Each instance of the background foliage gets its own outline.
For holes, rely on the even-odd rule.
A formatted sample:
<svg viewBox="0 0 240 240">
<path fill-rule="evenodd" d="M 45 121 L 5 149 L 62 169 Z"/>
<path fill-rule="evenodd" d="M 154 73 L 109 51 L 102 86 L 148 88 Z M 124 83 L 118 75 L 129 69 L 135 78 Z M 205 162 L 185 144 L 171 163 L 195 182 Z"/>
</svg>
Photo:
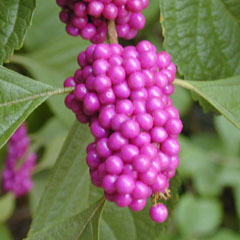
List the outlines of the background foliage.
<svg viewBox="0 0 240 240">
<path fill-rule="evenodd" d="M 147 239 L 158 240 L 162 239 L 171 240 L 191 239 L 200 240 L 236 240 L 240 238 L 239 220 L 240 216 L 240 78 L 240 4 L 238 0 L 211 0 L 207 1 L 175 0 L 151 0 L 149 8 L 144 12 L 147 19 L 147 26 L 131 44 L 135 44 L 141 39 L 147 39 L 153 42 L 159 50 L 165 49 L 170 52 L 178 67 L 180 80 L 176 81 L 176 91 L 172 98 L 175 106 L 179 109 L 184 125 L 184 130 L 180 140 L 182 148 L 180 155 L 181 159 L 179 174 L 171 183 L 173 198 L 168 202 L 169 208 L 173 209 L 171 218 L 166 226 L 153 223 L 148 216 L 148 208 L 138 214 L 125 209 L 121 209 L 110 203 L 104 203 L 101 192 L 90 185 L 87 167 L 85 163 L 85 147 L 92 140 L 87 128 L 75 122 L 72 113 L 66 109 L 63 103 L 64 95 L 49 97 L 61 89 L 65 78 L 73 74 L 77 67 L 76 55 L 88 46 L 90 42 L 67 36 L 58 18 L 59 9 L 54 0 L 38 0 L 31 27 L 27 33 L 22 49 L 11 56 L 14 49 L 20 47 L 27 29 L 30 25 L 32 14 L 35 8 L 35 1 L 0 0 L 0 26 L 3 30 L 0 34 L 0 63 L 9 58 L 10 63 L 0 67 L 0 147 L 0 161 L 2 166 L 6 150 L 4 144 L 19 125 L 26 119 L 30 130 L 34 148 L 38 151 L 39 160 L 34 175 L 34 188 L 28 197 L 15 200 L 11 194 L 0 196 L 0 239 L 23 239 L 28 231 L 32 216 L 34 217 L 27 239 L 58 239 L 143 240 Z M 199 101 L 204 111 L 213 110 L 225 116 L 219 116 L 212 112 L 204 115 L 201 107 L 193 99 Z M 161 15 L 159 24 L 159 10 Z M 27 97 L 30 101 L 23 101 Z M 125 45 L 130 42 L 121 42 Z M 9 37 L 7 42 L 6 33 Z"/>
</svg>

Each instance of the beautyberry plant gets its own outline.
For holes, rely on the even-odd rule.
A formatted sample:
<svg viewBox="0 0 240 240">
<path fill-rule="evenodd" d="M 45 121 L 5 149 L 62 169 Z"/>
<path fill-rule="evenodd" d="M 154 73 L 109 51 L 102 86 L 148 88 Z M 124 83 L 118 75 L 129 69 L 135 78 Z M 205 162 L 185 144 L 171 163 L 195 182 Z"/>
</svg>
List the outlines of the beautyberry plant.
<svg viewBox="0 0 240 240">
<path fill-rule="evenodd" d="M 239 234 L 233 231 L 240 217 L 239 210 L 239 132 L 231 124 L 240 129 L 239 110 L 240 48 L 239 5 L 236 0 L 211 0 L 207 1 L 175 0 L 57 0 L 43 1 L 29 0 L 0 0 L 0 65 L 0 106 L 0 167 L 1 171 L 0 210 L 0 239 L 9 240 L 17 239 L 36 240 L 88 240 L 129 239 L 133 240 L 158 239 L 175 240 L 196 238 L 196 240 L 239 239 Z M 203 115 L 203 111 L 217 111 L 225 117 L 217 117 L 213 114 Z M 230 212 L 225 208 L 230 198 L 233 207 Z M 23 51 L 13 52 L 23 45 Z M 28 234 L 26 222 L 31 224 Z M 195 99 L 201 104 L 192 104 Z M 25 34 L 32 24 L 31 30 Z"/>
</svg>

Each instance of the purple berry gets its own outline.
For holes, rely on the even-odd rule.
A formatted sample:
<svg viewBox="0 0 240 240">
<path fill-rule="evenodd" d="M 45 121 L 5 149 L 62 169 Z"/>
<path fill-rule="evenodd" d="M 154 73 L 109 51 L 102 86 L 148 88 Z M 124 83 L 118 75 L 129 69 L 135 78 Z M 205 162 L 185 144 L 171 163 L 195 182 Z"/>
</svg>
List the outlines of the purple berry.
<svg viewBox="0 0 240 240">
<path fill-rule="evenodd" d="M 160 203 L 160 204 L 155 205 L 151 207 L 150 211 L 150 215 L 153 221 L 158 222 L 156 223 L 161 223 L 165 221 L 166 221 L 166 220 L 168 216 L 168 211 L 165 205 Z"/>
</svg>

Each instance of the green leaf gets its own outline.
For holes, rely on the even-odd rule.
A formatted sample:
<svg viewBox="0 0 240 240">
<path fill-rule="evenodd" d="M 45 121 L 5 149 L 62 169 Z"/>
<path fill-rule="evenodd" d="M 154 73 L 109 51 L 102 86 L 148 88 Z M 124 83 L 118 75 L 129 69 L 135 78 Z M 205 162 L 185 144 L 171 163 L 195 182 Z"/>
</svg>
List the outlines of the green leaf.
<svg viewBox="0 0 240 240">
<path fill-rule="evenodd" d="M 190 90 L 197 94 L 213 106 L 217 110 L 229 120 L 235 126 L 240 129 L 240 98 L 239 94 L 240 90 L 240 76 L 214 81 L 187 81 L 175 79 L 175 84 Z"/>
<path fill-rule="evenodd" d="M 47 96 L 51 96 L 55 89 L 49 85 L 38 82 L 3 67 L 0 67 L 0 148 L 4 145 L 8 139 L 12 134 L 18 127 L 31 113 L 35 109 L 49 97 Z"/>
<path fill-rule="evenodd" d="M 158 17 L 159 19 L 160 11 L 158 1 L 149 1 L 149 4 L 147 8 L 145 9 L 144 9 L 143 13 L 146 19 L 146 25 L 144 30 L 146 30 L 147 26 L 152 25 L 155 21 Z"/>
<path fill-rule="evenodd" d="M 224 144 L 222 144 L 227 153 L 232 156 L 237 156 L 239 155 L 240 139 L 240 133 L 239 129 L 236 128 L 223 117 L 222 116 L 220 117 L 215 117 L 215 123 L 216 129 L 223 143 Z"/>
<path fill-rule="evenodd" d="M 192 139 L 185 138 L 182 135 L 179 139 L 181 144 L 180 159 L 181 159 L 179 169 L 180 175 L 186 177 L 186 178 L 190 177 L 193 179 L 193 183 L 196 191 L 202 195 L 207 196 L 216 196 L 221 192 L 222 186 L 221 182 L 218 180 L 220 179 L 219 174 L 219 166 L 215 162 L 215 157 L 212 153 L 207 151 L 196 144 L 193 143 Z M 210 181 L 213 184 L 209 184 Z"/>
<path fill-rule="evenodd" d="M 28 28 L 29 28 L 31 21 L 34 9 L 35 9 L 35 0 L 0 0 L 0 30 L 1 28 L 0 35 L 0 64 L 1 64 L 10 57 L 8 56 L 13 55 L 14 49 L 18 49 L 22 46 L 24 37 Z"/>
<path fill-rule="evenodd" d="M 176 222 L 179 229 L 184 236 L 204 236 L 207 234 L 214 232 L 216 228 L 220 225 L 222 217 L 222 210 L 221 206 L 217 200 L 213 199 L 201 198 L 197 198 L 189 194 L 185 194 L 184 196 L 181 196 L 179 203 L 176 210 Z"/>
<path fill-rule="evenodd" d="M 224 4 L 225 4 L 227 9 L 231 12 L 231 14 L 239 20 L 240 20 L 240 2 L 237 0 L 222 0 Z"/>
<path fill-rule="evenodd" d="M 53 166 L 60 152 L 69 130 L 60 120 L 56 118 L 52 118 L 45 124 L 43 128 L 33 135 L 34 140 L 36 140 L 37 144 L 44 147 L 44 150 L 43 155 L 35 170 L 38 171 L 43 169 L 48 168 Z"/>
<path fill-rule="evenodd" d="M 31 226 L 30 234 L 33 234 L 42 230 L 60 219 L 70 217 L 84 209 L 88 206 L 89 180 L 89 176 L 86 164 L 85 165 L 86 147 L 91 139 L 89 131 L 87 127 L 80 124 L 76 121 L 66 140 L 61 152 L 52 172 L 49 182 L 43 194 Z"/>
<path fill-rule="evenodd" d="M 181 116 L 183 116 L 187 114 L 190 110 L 192 106 L 193 102 L 191 97 L 188 91 L 185 91 L 187 90 L 178 86 L 175 87 L 175 91 L 174 93 L 171 97 L 172 101 L 173 101 L 173 105 L 177 108 Z"/>
<path fill-rule="evenodd" d="M 34 214 L 36 210 L 42 195 L 46 186 L 48 182 L 51 171 L 49 169 L 45 169 L 36 173 L 32 176 L 32 181 L 33 179 L 34 186 L 30 193 L 29 192 L 30 208 L 32 215 Z"/>
<path fill-rule="evenodd" d="M 45 45 L 49 44 L 50 42 L 57 41 L 66 35 L 65 26 L 59 19 L 59 13 L 62 9 L 56 4 L 56 0 L 49 0 L 47 1 L 37 1 L 37 7 L 34 13 L 34 16 L 32 22 L 32 26 L 27 33 L 24 43 L 24 47 L 29 51 L 34 51 L 39 48 L 41 48 Z"/>
<path fill-rule="evenodd" d="M 105 199 L 103 198 L 96 203 L 87 210 L 72 217 L 61 220 L 54 224 L 50 225 L 46 227 L 41 231 L 35 234 L 30 235 L 26 240 L 47 240 L 51 239 L 66 240 L 99 240 L 99 226 L 100 218 L 104 205 Z"/>
<path fill-rule="evenodd" d="M 178 67 L 179 72 L 185 79 L 202 80 L 225 78 L 236 75 L 240 73 L 240 66 L 239 62 L 240 56 L 240 23 L 236 17 L 232 14 L 231 10 L 238 6 L 239 8 L 239 1 L 224 1 L 230 3 L 225 5 L 222 0 L 211 0 L 207 1 L 197 0 L 193 1 L 189 0 L 160 0 L 161 21 L 165 38 L 165 46 L 167 51 L 169 51 Z"/>
<path fill-rule="evenodd" d="M 15 204 L 15 198 L 12 193 L 8 193 L 0 198 L 0 213 L 1 211 L 0 218 L 0 222 L 2 223 L 8 220 L 8 219 L 12 214 L 14 210 Z"/>
<path fill-rule="evenodd" d="M 5 224 L 0 224 L 0 239 L 5 240 L 12 240 L 13 238 L 11 236 L 10 232 L 7 227 L 8 226 L 3 225 Z"/>
<path fill-rule="evenodd" d="M 222 228 L 214 237 L 208 238 L 205 240 L 239 240 L 239 236 L 240 238 L 239 234 L 236 233 L 228 229 L 226 229 Z"/>
</svg>

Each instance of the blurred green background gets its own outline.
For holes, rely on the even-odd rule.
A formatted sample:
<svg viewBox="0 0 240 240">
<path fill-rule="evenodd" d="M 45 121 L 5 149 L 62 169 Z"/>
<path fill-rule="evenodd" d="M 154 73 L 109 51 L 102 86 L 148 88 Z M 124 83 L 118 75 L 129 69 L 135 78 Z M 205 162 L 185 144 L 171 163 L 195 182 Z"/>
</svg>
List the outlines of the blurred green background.
<svg viewBox="0 0 240 240">
<path fill-rule="evenodd" d="M 158 239 L 170 240 L 196 240 L 200 239 L 213 240 L 235 240 L 240 239 L 240 230 L 239 226 L 240 214 L 240 131 L 231 125 L 225 118 L 212 113 L 204 114 L 200 106 L 192 100 L 191 93 L 177 86 L 172 98 L 175 106 L 179 109 L 184 125 L 183 133 L 180 138 L 181 146 L 179 174 L 182 182 L 179 192 L 180 198 L 167 228 Z M 34 176 L 35 187 L 28 197 L 21 198 L 16 201 L 10 194 L 0 197 L 0 239 L 6 240 L 11 239 L 22 239 L 28 230 L 32 214 L 36 207 L 48 178 L 51 169 L 60 151 L 66 136 L 74 120 L 73 114 L 65 108 L 63 102 L 64 96 L 58 96 L 50 99 L 34 112 L 27 121 L 33 142 L 33 148 L 37 149 L 39 157 L 38 164 Z M 33 20 L 32 26 L 26 37 L 23 48 L 11 57 L 11 63 L 6 66 L 26 75 L 54 86 L 61 87 L 65 78 L 73 74 L 77 67 L 76 57 L 80 51 L 86 48 L 90 43 L 77 38 L 70 37 L 65 33 L 64 26 L 58 19 L 59 9 L 53 0 L 37 0 L 37 7 Z M 163 49 L 162 43 L 163 39 L 159 19 L 159 4 L 157 0 L 150 0 L 150 6 L 144 13 L 147 19 L 147 24 L 144 30 L 139 33 L 137 38 L 131 42 L 120 42 L 124 45 L 129 44 L 135 44 L 142 39 L 147 39 L 153 42 L 159 50 Z M 1 167 L 4 160 L 5 148 L 0 151 Z"/>
</svg>

